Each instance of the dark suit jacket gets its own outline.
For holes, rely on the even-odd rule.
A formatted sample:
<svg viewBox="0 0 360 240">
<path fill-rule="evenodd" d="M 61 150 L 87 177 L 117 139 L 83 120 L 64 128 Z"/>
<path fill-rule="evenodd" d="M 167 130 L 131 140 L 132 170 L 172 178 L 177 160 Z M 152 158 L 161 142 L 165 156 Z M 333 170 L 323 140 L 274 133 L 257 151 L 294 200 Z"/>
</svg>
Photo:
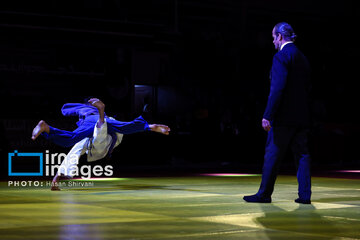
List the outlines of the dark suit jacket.
<svg viewBox="0 0 360 240">
<path fill-rule="evenodd" d="M 307 59 L 293 43 L 289 43 L 283 47 L 283 49 L 274 55 L 272 67 L 270 76 L 271 80 L 270 89 L 267 105 L 263 118 L 271 121 L 272 126 L 309 126 L 310 124 L 309 102 L 310 80 L 310 67 Z"/>
</svg>

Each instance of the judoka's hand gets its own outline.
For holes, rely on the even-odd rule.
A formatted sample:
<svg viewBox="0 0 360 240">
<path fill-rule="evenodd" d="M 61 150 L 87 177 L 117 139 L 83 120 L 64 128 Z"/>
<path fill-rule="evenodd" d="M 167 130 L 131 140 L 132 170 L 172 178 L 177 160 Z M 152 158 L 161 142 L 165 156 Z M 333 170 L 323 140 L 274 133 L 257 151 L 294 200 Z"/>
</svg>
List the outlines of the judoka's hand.
<svg viewBox="0 0 360 240">
<path fill-rule="evenodd" d="M 167 125 L 157 124 L 149 124 L 150 130 L 156 132 L 161 133 L 165 135 L 169 135 L 170 129 Z"/>
<path fill-rule="evenodd" d="M 88 102 L 93 106 L 99 109 L 99 110 L 102 109 L 102 111 L 105 107 L 105 105 L 100 99 L 96 98 L 91 98 Z"/>
<path fill-rule="evenodd" d="M 105 111 L 105 105 L 100 99 L 96 98 L 91 98 L 88 102 L 93 106 L 97 108 L 99 112 L 99 119 L 96 125 L 97 128 L 101 128 L 102 124 L 104 124 L 105 120 L 105 114 L 104 109 Z"/>
<path fill-rule="evenodd" d="M 271 126 L 270 121 L 266 119 L 262 119 L 262 126 L 264 130 L 268 132 L 269 130 L 270 132 Z"/>
</svg>

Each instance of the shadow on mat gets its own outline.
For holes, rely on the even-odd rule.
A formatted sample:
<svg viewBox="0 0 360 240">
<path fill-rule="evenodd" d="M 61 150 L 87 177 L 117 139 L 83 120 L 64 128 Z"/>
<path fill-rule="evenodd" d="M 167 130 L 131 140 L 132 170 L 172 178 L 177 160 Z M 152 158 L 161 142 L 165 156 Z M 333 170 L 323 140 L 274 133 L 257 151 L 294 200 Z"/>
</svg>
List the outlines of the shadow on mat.
<svg viewBox="0 0 360 240">
<path fill-rule="evenodd" d="M 317 213 L 316 212 L 316 208 L 312 205 L 302 205 L 300 204 L 298 208 L 292 211 L 287 211 L 283 209 L 273 205 L 266 205 L 262 204 L 261 207 L 265 216 L 257 218 L 256 221 L 264 226 L 267 230 L 277 230 L 282 232 L 288 235 L 288 239 L 293 239 L 296 237 L 291 235 L 292 232 L 299 236 L 303 239 L 310 239 L 315 236 L 319 239 L 331 239 L 334 237 L 338 236 L 339 231 L 332 222 L 326 219 Z M 266 231 L 267 237 L 270 239 L 279 239 L 279 232 L 275 231 Z"/>
</svg>

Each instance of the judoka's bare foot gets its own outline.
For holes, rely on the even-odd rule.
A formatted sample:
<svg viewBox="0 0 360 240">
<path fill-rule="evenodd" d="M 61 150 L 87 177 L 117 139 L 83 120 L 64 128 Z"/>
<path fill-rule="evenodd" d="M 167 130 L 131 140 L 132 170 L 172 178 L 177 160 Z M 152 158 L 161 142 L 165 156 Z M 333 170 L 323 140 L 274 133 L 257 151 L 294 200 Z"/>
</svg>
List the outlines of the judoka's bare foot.
<svg viewBox="0 0 360 240">
<path fill-rule="evenodd" d="M 50 131 L 49 125 L 44 121 L 42 119 L 35 127 L 33 130 L 32 135 L 32 140 L 35 140 L 42 132 L 46 132 L 49 133 Z"/>
<path fill-rule="evenodd" d="M 70 179 L 73 177 L 67 176 L 63 175 L 65 174 L 60 174 L 59 176 L 58 172 L 54 177 L 52 181 L 51 188 L 52 191 L 60 191 L 59 184 L 59 182 L 61 178 L 64 179 Z"/>
<path fill-rule="evenodd" d="M 57 184 L 53 182 L 52 181 L 51 191 L 60 191 L 61 190 L 58 185 L 59 184 Z"/>
<path fill-rule="evenodd" d="M 51 184 L 51 191 L 60 191 L 59 185 L 60 175 L 57 173 L 54 177 Z"/>
<path fill-rule="evenodd" d="M 159 124 L 150 124 L 149 126 L 151 130 L 152 131 L 161 133 L 167 135 L 169 135 L 170 129 L 168 126 Z"/>
</svg>

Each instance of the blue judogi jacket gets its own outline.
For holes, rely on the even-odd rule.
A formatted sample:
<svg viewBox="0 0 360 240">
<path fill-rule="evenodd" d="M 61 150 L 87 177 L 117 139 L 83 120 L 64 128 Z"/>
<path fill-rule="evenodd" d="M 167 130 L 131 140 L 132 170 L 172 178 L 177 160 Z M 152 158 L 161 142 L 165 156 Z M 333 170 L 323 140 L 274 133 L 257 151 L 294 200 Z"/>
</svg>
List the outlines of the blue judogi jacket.
<svg viewBox="0 0 360 240">
<path fill-rule="evenodd" d="M 79 103 L 65 103 L 62 108 L 61 111 L 64 116 L 78 116 L 79 118 L 77 125 L 79 128 L 72 132 L 62 130 L 50 127 L 50 134 L 42 133 L 46 138 L 61 146 L 66 147 L 71 146 L 75 144 L 79 141 L 86 137 L 91 138 L 93 135 L 94 127 L 98 119 L 98 109 L 91 105 Z M 138 132 L 146 131 L 151 130 L 146 120 L 140 116 L 132 121 L 128 122 L 124 122 L 118 121 L 105 115 L 106 119 L 108 128 L 108 133 L 112 138 L 112 143 L 110 147 L 108 156 L 110 156 L 115 144 L 117 140 L 117 136 L 116 133 L 126 134 L 130 134 Z"/>
<path fill-rule="evenodd" d="M 91 105 L 78 103 L 67 103 L 65 104 L 64 104 L 61 110 L 62 114 L 65 116 L 78 116 L 80 121 L 76 122 L 77 126 L 83 125 L 82 124 L 87 116 L 93 115 L 97 115 L 99 110 L 95 107 Z M 117 139 L 117 135 L 113 132 L 114 133 L 108 133 L 112 136 L 112 141 L 111 145 L 109 149 L 108 157 L 110 157 Z"/>
<path fill-rule="evenodd" d="M 61 111 L 64 116 L 77 116 L 79 117 L 79 121 L 77 122 L 77 126 L 80 126 L 83 122 L 85 118 L 86 117 L 90 115 L 97 115 L 98 113 L 98 109 L 95 107 L 91 105 L 78 103 L 67 103 L 65 104 L 64 104 L 61 110 Z"/>
</svg>

